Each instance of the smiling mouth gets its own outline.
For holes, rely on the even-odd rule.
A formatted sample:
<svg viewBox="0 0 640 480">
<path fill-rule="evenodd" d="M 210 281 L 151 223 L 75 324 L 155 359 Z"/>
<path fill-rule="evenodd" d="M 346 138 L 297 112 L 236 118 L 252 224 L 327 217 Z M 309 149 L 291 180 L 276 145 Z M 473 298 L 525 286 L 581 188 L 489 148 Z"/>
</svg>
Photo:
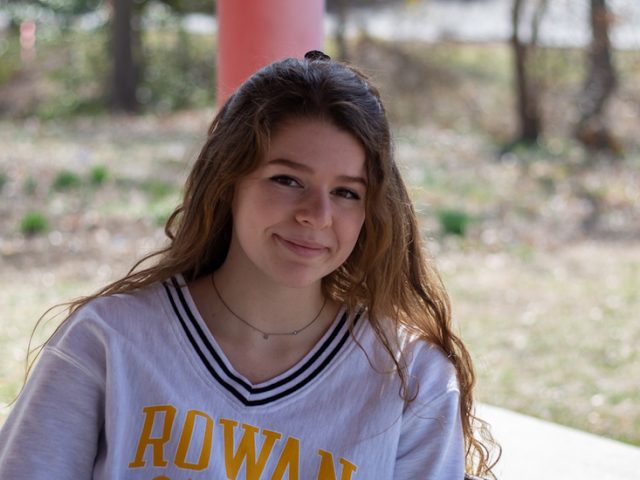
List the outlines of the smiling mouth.
<svg viewBox="0 0 640 480">
<path fill-rule="evenodd" d="M 274 235 L 281 245 L 283 245 L 287 249 L 300 256 L 310 258 L 319 256 L 323 254 L 327 251 L 327 247 L 317 244 L 300 243 L 296 241 L 288 240 L 278 235 Z"/>
</svg>

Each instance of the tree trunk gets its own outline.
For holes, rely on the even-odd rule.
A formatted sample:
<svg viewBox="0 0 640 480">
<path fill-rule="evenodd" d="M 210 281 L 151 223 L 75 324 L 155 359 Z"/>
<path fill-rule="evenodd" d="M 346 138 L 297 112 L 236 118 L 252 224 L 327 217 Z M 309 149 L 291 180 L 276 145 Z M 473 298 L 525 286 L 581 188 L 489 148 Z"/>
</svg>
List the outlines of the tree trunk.
<svg viewBox="0 0 640 480">
<path fill-rule="evenodd" d="M 577 138 L 587 147 L 593 149 L 605 149 L 616 151 L 617 147 L 615 142 L 611 135 L 605 113 L 607 103 L 617 84 L 617 80 L 611 57 L 611 48 L 609 36 L 610 17 L 606 0 L 590 0 L 590 18 L 592 33 L 592 40 L 588 56 L 588 72 L 579 103 L 580 115 L 576 131 Z"/>
<path fill-rule="evenodd" d="M 540 110 L 540 85 L 531 73 L 530 65 L 532 55 L 535 51 L 539 26 L 546 3 L 544 0 L 539 0 L 531 25 L 531 36 L 528 42 L 522 39 L 520 27 L 524 0 L 514 0 L 512 8 L 512 31 L 511 42 L 514 58 L 515 85 L 517 101 L 517 114 L 519 122 L 519 131 L 516 139 L 516 143 L 520 142 L 535 143 L 541 135 L 542 127 L 542 120 Z"/>
<path fill-rule="evenodd" d="M 137 76 L 137 70 L 134 53 L 134 34 L 132 26 L 133 20 L 133 0 L 112 0 L 112 52 L 113 58 L 112 98 L 112 107 L 115 111 L 136 112 L 138 105 L 136 98 Z"/>
<path fill-rule="evenodd" d="M 346 3 L 349 0 L 338 0 L 335 2 L 336 6 L 336 27 L 335 36 L 338 58 L 342 61 L 349 62 L 349 49 L 347 43 L 347 9 L 348 7 Z"/>
</svg>

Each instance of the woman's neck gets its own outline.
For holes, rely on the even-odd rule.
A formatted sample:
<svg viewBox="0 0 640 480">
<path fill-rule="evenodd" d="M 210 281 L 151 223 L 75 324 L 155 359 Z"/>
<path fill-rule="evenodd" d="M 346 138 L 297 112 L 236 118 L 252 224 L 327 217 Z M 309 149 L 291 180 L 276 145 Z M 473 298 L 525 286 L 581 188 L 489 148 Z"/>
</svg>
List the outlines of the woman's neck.
<svg viewBox="0 0 640 480">
<path fill-rule="evenodd" d="M 280 286 L 255 275 L 236 274 L 236 270 L 222 267 L 214 273 L 198 279 L 188 285 L 192 297 L 203 319 L 230 362 L 238 372 L 254 383 L 262 382 L 284 372 L 302 359 L 317 343 L 335 319 L 340 307 L 337 302 L 323 297 L 320 283 L 304 288 L 296 289 Z"/>
<path fill-rule="evenodd" d="M 291 332 L 299 330 L 306 325 L 317 315 L 325 301 L 322 289 L 321 279 L 298 287 L 298 280 L 291 284 L 293 278 L 286 274 L 282 277 L 283 271 L 268 264 L 261 267 L 254 262 L 237 241 L 232 241 L 225 261 L 213 275 L 218 292 L 211 281 L 212 300 L 218 315 L 224 317 L 239 317 L 264 332 Z M 238 325 L 237 318 L 230 323 Z"/>
<path fill-rule="evenodd" d="M 211 276 L 209 285 L 212 291 L 215 310 L 227 317 L 219 310 L 226 310 L 226 313 L 239 318 L 261 331 L 283 333 L 298 331 L 321 314 L 326 301 L 323 294 L 320 281 L 303 288 L 295 288 L 279 285 L 262 275 L 253 273 L 248 275 L 245 270 L 227 268 L 223 266 Z"/>
</svg>

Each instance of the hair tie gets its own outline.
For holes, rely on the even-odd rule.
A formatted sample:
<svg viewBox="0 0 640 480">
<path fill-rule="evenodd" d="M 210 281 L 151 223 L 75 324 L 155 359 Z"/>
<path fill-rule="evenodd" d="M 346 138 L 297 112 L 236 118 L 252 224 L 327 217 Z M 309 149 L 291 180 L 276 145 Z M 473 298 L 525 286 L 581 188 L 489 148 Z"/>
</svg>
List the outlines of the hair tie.
<svg viewBox="0 0 640 480">
<path fill-rule="evenodd" d="M 311 61 L 327 61 L 331 60 L 330 56 L 327 55 L 321 51 L 317 50 L 312 50 L 305 53 L 304 58 L 305 59 Z"/>
</svg>

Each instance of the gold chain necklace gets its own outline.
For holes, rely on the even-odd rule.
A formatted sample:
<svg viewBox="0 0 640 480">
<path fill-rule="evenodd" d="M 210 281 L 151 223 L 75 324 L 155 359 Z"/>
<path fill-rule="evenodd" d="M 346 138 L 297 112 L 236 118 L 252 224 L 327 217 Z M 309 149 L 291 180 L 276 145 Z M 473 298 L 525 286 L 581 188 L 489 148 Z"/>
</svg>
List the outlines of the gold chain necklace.
<svg viewBox="0 0 640 480">
<path fill-rule="evenodd" d="M 309 323 L 298 329 L 288 332 L 266 332 L 248 322 L 233 311 L 222 297 L 216 285 L 213 274 L 211 274 L 211 282 L 216 294 L 223 305 L 233 316 L 252 329 L 262 335 L 263 339 L 268 340 L 270 336 L 295 336 L 309 327 L 319 318 L 325 307 L 327 302 L 326 296 L 320 309 L 314 318 Z"/>
</svg>

